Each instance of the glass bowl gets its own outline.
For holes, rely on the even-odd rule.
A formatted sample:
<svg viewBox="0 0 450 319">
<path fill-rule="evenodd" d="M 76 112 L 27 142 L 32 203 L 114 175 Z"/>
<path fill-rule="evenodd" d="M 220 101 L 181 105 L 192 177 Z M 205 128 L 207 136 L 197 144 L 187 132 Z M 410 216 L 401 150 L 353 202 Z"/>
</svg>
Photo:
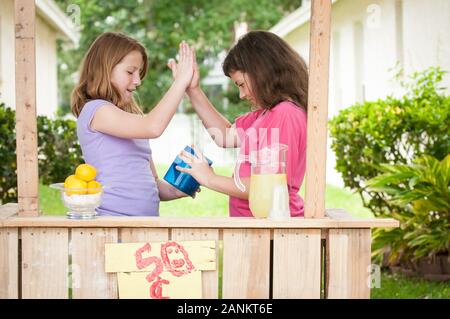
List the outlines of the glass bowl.
<svg viewBox="0 0 450 319">
<path fill-rule="evenodd" d="M 96 214 L 95 209 L 101 205 L 102 196 L 105 186 L 98 188 L 81 189 L 79 188 L 65 188 L 63 183 L 50 184 L 51 188 L 59 190 L 61 194 L 61 198 L 65 206 L 68 210 L 67 214 L 66 214 L 69 219 L 91 219 L 95 218 Z"/>
</svg>

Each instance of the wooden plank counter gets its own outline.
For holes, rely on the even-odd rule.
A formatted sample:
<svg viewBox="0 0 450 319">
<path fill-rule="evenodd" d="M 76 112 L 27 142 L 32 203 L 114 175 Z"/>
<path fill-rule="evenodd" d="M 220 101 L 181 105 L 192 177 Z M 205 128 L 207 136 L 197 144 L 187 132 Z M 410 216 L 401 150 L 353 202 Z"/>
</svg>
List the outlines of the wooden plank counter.
<svg viewBox="0 0 450 319">
<path fill-rule="evenodd" d="M 192 240 L 216 240 L 216 262 L 223 261 L 222 268 L 202 273 L 202 298 L 236 298 L 240 299 L 299 298 L 370 298 L 370 293 L 371 241 L 371 227 L 396 228 L 400 223 L 393 219 L 366 219 L 352 218 L 344 210 L 336 209 L 326 210 L 324 218 L 291 218 L 283 220 L 219 217 L 100 217 L 90 220 L 71 220 L 63 216 L 17 217 L 17 204 L 0 205 L 0 298 L 119 298 L 116 273 L 105 273 L 105 243 L 158 242 Z"/>
<path fill-rule="evenodd" d="M 0 219 L 0 227 L 98 227 L 159 228 L 222 228 L 226 229 L 233 228 L 263 228 L 268 229 L 291 228 L 300 228 L 304 229 L 319 228 L 374 228 L 378 227 L 395 228 L 399 226 L 399 222 L 393 219 L 367 218 L 368 219 L 350 218 L 337 219 L 327 218 L 310 219 L 302 218 L 292 218 L 284 220 L 257 219 L 253 218 L 207 217 L 100 217 L 90 220 L 72 220 L 68 219 L 64 216 L 56 216 L 22 217 L 12 216 L 4 219 Z"/>
</svg>

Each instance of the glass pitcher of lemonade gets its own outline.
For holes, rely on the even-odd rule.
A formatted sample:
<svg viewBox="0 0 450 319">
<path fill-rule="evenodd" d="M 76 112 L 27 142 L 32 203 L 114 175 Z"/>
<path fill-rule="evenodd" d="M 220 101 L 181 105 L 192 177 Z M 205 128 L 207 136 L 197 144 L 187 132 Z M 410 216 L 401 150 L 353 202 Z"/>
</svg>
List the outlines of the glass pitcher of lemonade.
<svg viewBox="0 0 450 319">
<path fill-rule="evenodd" d="M 251 164 L 251 171 L 249 197 L 249 203 L 250 209 L 255 218 L 269 218 L 274 219 L 290 217 L 289 202 L 289 198 L 286 173 L 286 159 L 287 145 L 281 144 L 273 144 L 259 150 L 250 152 L 249 160 Z M 245 192 L 245 187 L 240 180 L 239 175 L 239 167 L 243 159 L 237 163 L 234 175 L 236 186 Z"/>
</svg>

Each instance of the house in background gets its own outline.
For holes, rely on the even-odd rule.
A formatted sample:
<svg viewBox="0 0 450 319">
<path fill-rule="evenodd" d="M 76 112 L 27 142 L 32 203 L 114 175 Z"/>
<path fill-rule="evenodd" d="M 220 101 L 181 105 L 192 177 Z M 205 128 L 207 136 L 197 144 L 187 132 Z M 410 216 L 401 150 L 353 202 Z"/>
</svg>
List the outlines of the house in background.
<svg viewBox="0 0 450 319">
<path fill-rule="evenodd" d="M 402 93 L 398 84 L 393 80 L 394 74 L 392 68 L 403 68 L 404 74 L 408 75 L 415 71 L 421 71 L 431 66 L 439 66 L 450 72 L 450 0 L 445 0 L 333 0 L 331 30 L 329 104 L 328 115 L 330 119 L 342 109 L 366 100 L 375 100 L 391 95 L 398 95 Z M 311 4 L 309 0 L 303 0 L 302 6 L 275 25 L 270 31 L 285 39 L 309 63 L 310 12 Z M 334 170 L 335 162 L 334 154 L 328 146 L 327 155 L 327 182 L 336 185 L 343 185 L 340 175 Z M 449 93 L 450 78 L 447 74 L 443 83 Z"/>
<path fill-rule="evenodd" d="M 37 114 L 53 117 L 57 110 L 58 104 L 57 65 L 57 39 L 60 38 L 72 45 L 77 46 L 79 39 L 79 34 L 72 21 L 52 0 L 36 0 L 36 104 Z M 15 108 L 15 39 L 14 8 L 14 0 L 0 0 L 0 102 L 9 107 Z"/>
</svg>

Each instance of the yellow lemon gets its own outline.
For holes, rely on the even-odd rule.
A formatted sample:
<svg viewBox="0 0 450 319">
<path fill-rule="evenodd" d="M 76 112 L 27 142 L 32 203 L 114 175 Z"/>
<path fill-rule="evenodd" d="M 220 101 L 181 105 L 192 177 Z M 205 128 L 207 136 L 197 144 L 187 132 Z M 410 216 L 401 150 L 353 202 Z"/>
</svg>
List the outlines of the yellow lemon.
<svg viewBox="0 0 450 319">
<path fill-rule="evenodd" d="M 67 177 L 64 182 L 64 187 L 67 188 L 68 188 L 68 185 L 72 183 L 72 182 L 77 180 L 77 177 L 75 175 L 71 175 Z"/>
<path fill-rule="evenodd" d="M 83 190 L 87 188 L 87 182 L 84 181 L 80 179 L 77 176 L 73 175 L 69 175 L 71 176 L 67 177 L 64 183 L 64 188 L 76 188 L 80 190 L 72 190 L 66 191 L 66 194 L 70 196 L 70 195 L 77 194 L 81 195 L 82 194 L 86 194 L 87 190 Z"/>
<path fill-rule="evenodd" d="M 87 191 L 88 194 L 95 194 L 101 191 L 97 189 L 99 189 L 102 186 L 100 182 L 93 180 L 89 182 L 88 181 L 87 186 L 88 190 Z"/>
<path fill-rule="evenodd" d="M 78 165 L 75 171 L 75 174 L 78 178 L 87 182 L 94 180 L 94 179 L 96 176 L 96 169 L 92 166 L 88 164 L 82 164 Z"/>
</svg>

